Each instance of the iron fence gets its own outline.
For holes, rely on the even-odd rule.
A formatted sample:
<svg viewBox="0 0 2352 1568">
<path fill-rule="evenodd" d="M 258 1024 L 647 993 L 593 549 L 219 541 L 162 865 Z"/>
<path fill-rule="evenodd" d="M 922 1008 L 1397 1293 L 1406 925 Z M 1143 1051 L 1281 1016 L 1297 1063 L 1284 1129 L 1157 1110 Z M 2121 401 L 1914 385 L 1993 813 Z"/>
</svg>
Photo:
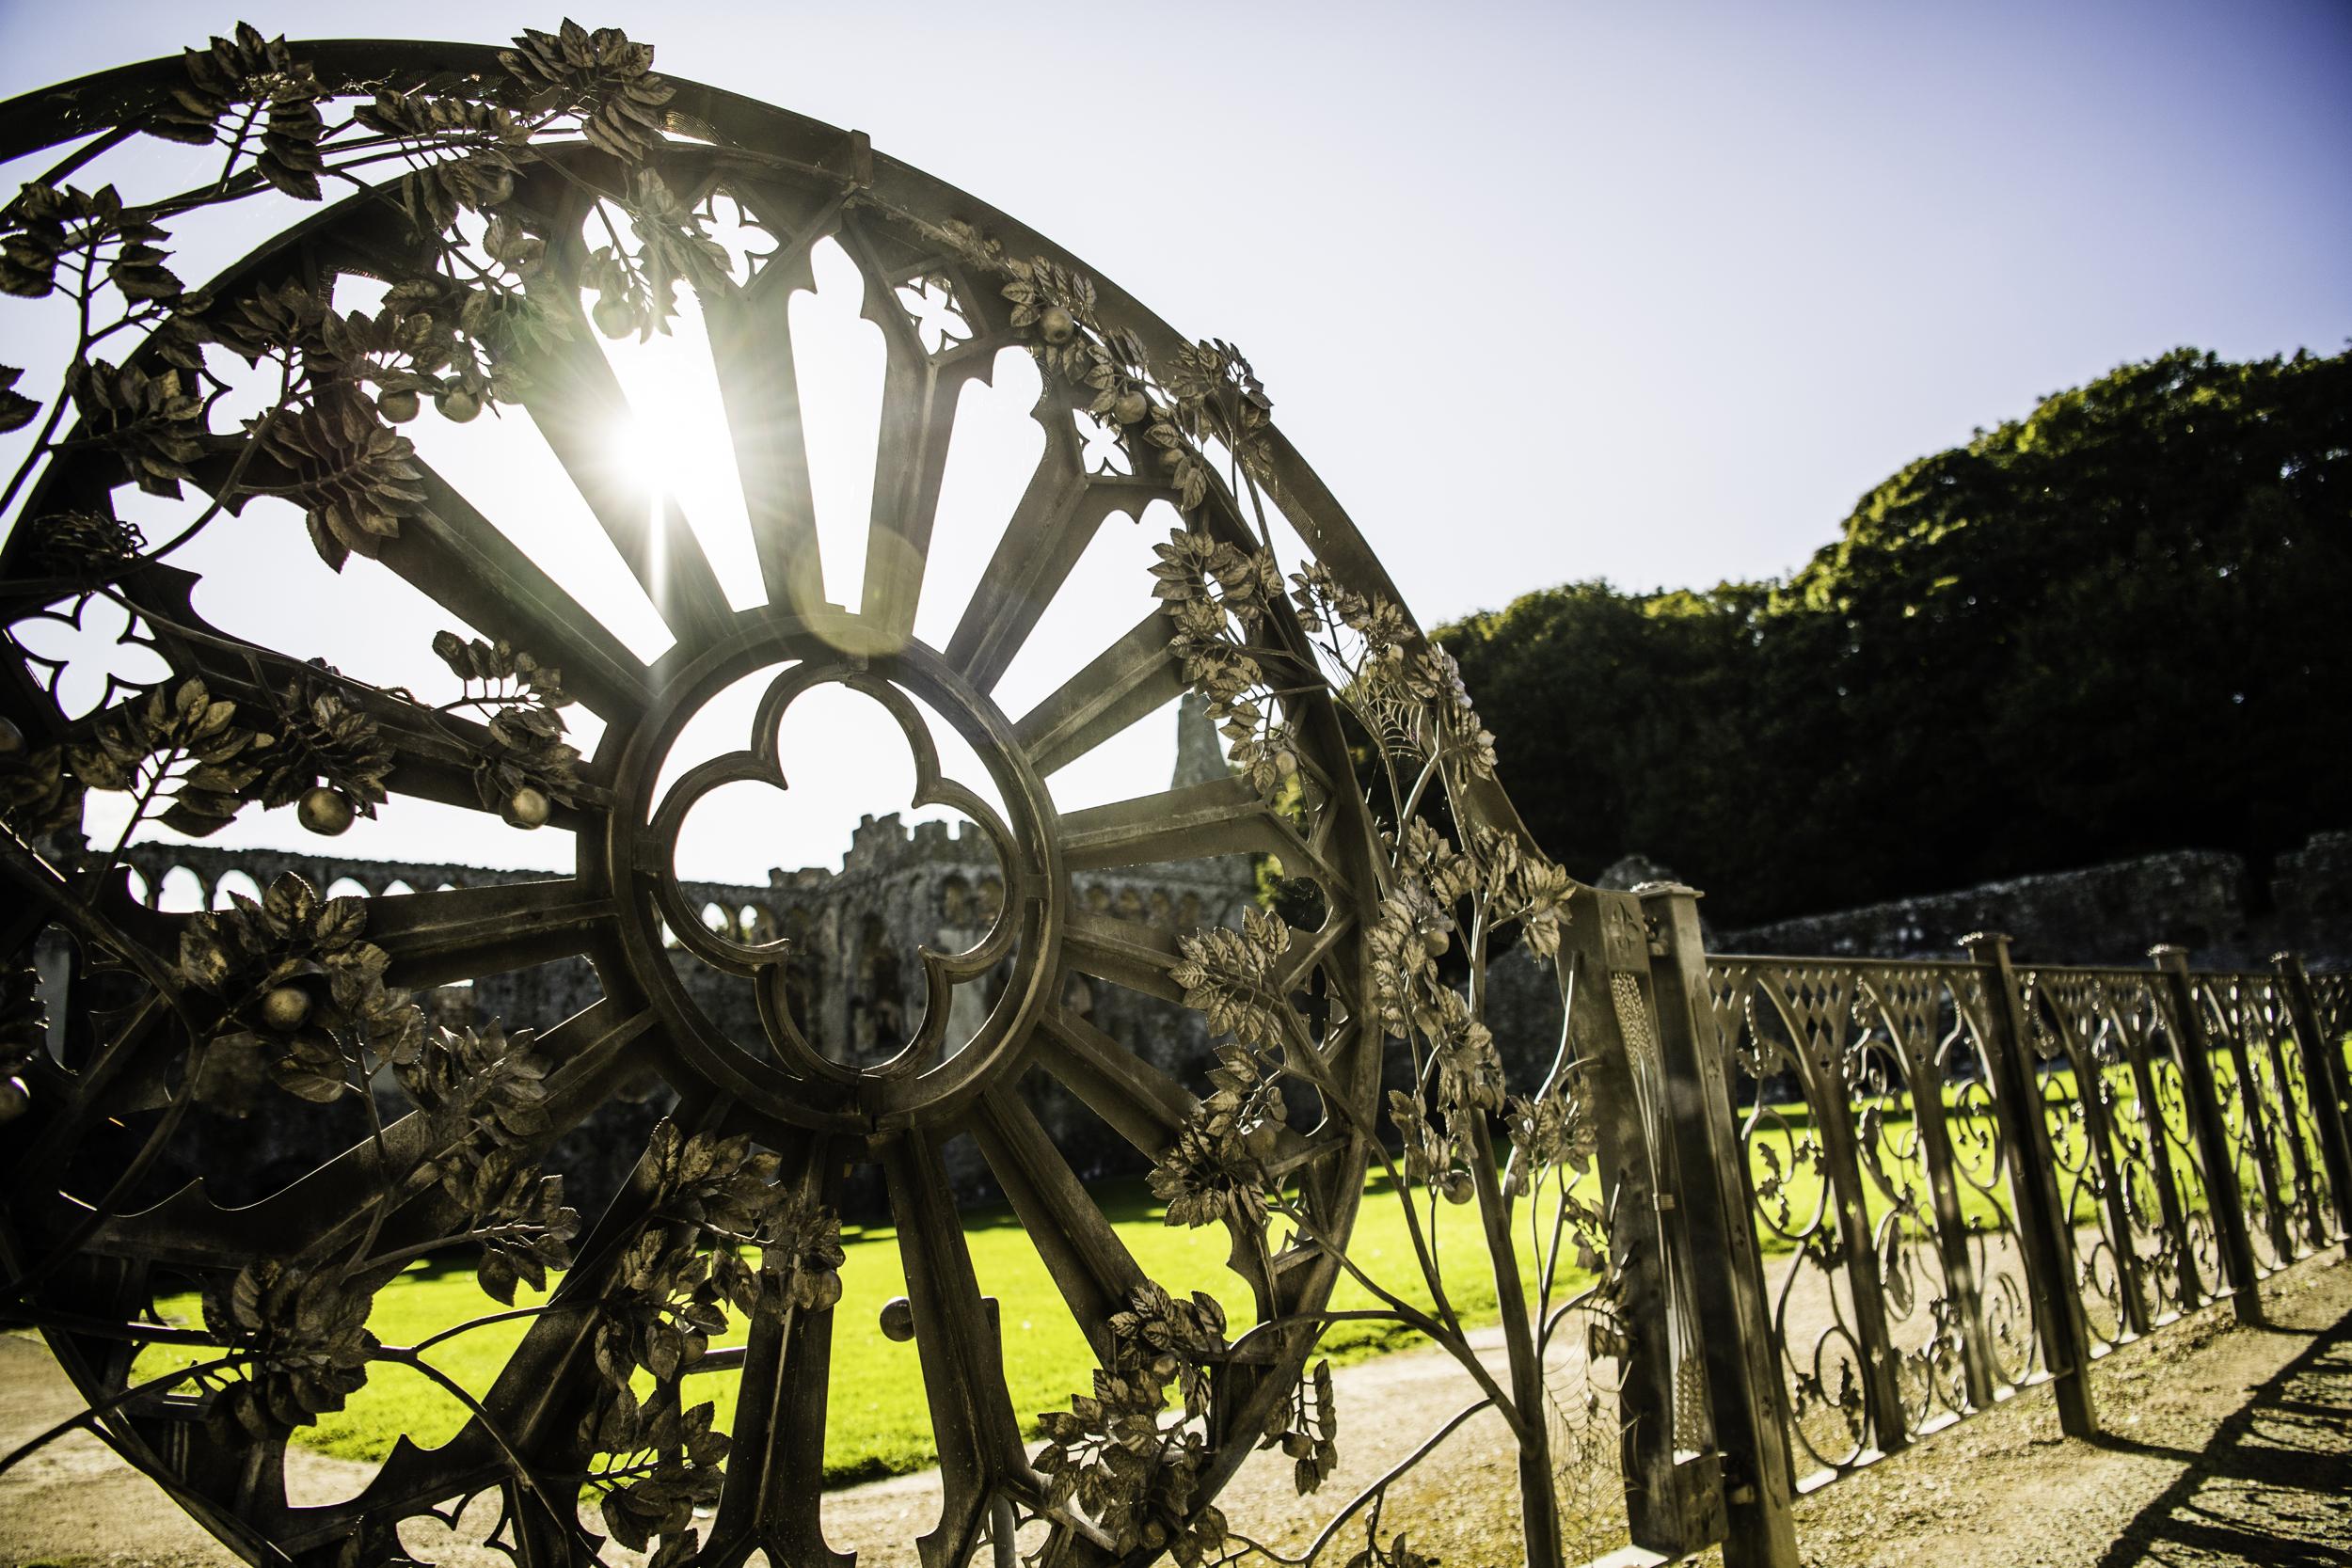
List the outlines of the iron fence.
<svg viewBox="0 0 2352 1568">
<path fill-rule="evenodd" d="M 1694 1196 L 1690 1254 L 1678 1261 L 1708 1328 L 1707 1371 L 1723 1497 L 1704 1533 L 1721 1540 L 1729 1565 L 1796 1563 L 1791 1499 L 2033 1386 L 2051 1385 L 2070 1435 L 2098 1431 L 2086 1369 L 2100 1357 L 2199 1308 L 2227 1301 L 2241 1321 L 2259 1321 L 2262 1279 L 2352 1235 L 2352 974 L 2311 974 L 2289 954 L 2270 972 L 2195 972 L 2182 948 L 2157 947 L 2149 969 L 2018 964 L 2001 936 L 1969 938 L 1966 958 L 1940 961 L 1720 955 L 1702 951 L 1690 889 L 1637 889 L 1651 935 L 1664 1067 L 1678 1180 L 1661 1183 L 1663 1209 Z"/>
</svg>

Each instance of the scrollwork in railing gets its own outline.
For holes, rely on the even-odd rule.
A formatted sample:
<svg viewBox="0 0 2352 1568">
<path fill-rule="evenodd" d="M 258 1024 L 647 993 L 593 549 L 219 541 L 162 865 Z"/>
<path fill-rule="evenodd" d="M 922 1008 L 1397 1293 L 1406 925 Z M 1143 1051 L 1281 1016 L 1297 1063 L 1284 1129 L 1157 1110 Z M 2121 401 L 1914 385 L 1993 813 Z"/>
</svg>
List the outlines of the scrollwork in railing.
<svg viewBox="0 0 2352 1568">
<path fill-rule="evenodd" d="M 1974 1275 L 1994 1391 L 2022 1386 L 2041 1370 L 2042 1357 L 2032 1320 L 2017 1224 L 2008 1185 L 2017 1156 L 2003 1131 L 1982 1052 L 1980 1031 L 1986 1005 L 1982 978 L 1971 968 L 1942 972 L 1953 1010 L 1936 1051 L 1936 1067 L 1947 1099 L 1946 1111 L 1954 1175 L 1970 1231 Z"/>
<path fill-rule="evenodd" d="M 2298 1254 L 2326 1245 L 2333 1234 L 2328 1220 L 2334 1197 L 2320 1144 L 2312 1096 L 2303 1067 L 2292 1010 L 2275 975 L 2242 975 L 2244 1022 L 2252 1029 L 2248 1045 L 2266 1068 L 2274 1094 L 2267 1106 L 2282 1178 L 2292 1196 L 2288 1227 Z"/>
<path fill-rule="evenodd" d="M 1785 1264 L 1768 1259 L 1773 1342 L 1780 1354 L 1801 1459 L 1834 1471 L 1982 1405 L 2032 1376 L 2040 1362 L 2006 1177 L 2010 1158 L 1982 1068 L 1980 981 L 1969 966 L 1724 959 L 1708 969 L 1720 1027 L 1754 1093 L 1740 1117 L 1754 1220 L 1766 1253 L 1788 1253 Z"/>
<path fill-rule="evenodd" d="M 1836 1162 L 1825 1132 L 1816 1039 L 1844 1018 L 1852 1004 L 1851 982 L 1789 980 L 1776 964 L 1711 961 L 1708 973 L 1720 1028 L 1754 1094 L 1738 1125 L 1758 1238 L 1765 1254 L 1788 1254 L 1770 1288 L 1771 1335 L 1782 1363 L 1798 1465 L 1837 1470 L 1858 1462 L 1873 1446 L 1873 1420 L 1862 1384 L 1868 1365 L 1846 1267 L 1854 1242 L 1832 1174 Z M 1849 1165 L 1845 1184 L 1856 1180 Z"/>
<path fill-rule="evenodd" d="M 2293 1234 L 2294 1188 L 2291 1170 L 2281 1169 L 2283 1120 L 2279 1110 L 2279 1088 L 2265 1053 L 2254 1043 L 2261 1029 L 2259 994 L 2250 983 L 2262 977 L 2230 974 L 2195 975 L 2194 993 L 2204 1021 L 2217 1098 L 2257 1268 L 2265 1275 L 2288 1265 L 2297 1254 Z"/>
<path fill-rule="evenodd" d="M 2144 1330 L 2148 1308 L 2139 1284 L 2140 1259 L 2133 1245 L 2135 1193 L 2114 1134 L 2115 1071 L 2122 1065 L 2115 1042 L 2104 1024 L 2100 978 L 2087 971 L 2020 970 L 2019 979 L 2032 1033 L 2028 1043 L 2054 1159 L 2062 1214 L 2071 1232 L 2077 1289 L 2097 1349 L 2108 1348 Z"/>
<path fill-rule="evenodd" d="M 2338 1047 L 2348 1066 L 2352 1065 L 2352 973 L 2310 974 L 2307 980 L 2317 1020 L 2322 1029 Z"/>
<path fill-rule="evenodd" d="M 2334 1061 L 2338 1089 L 2352 1080 L 2352 973 L 2308 974 L 2305 979 L 2321 1044 L 2320 1053 Z M 2352 1128 L 2352 1103 L 2339 1102 L 2335 1110 Z"/>
<path fill-rule="evenodd" d="M 2184 1313 L 2212 1300 L 2222 1279 L 2201 1155 L 2195 1139 L 2175 1042 L 2152 979 L 2143 974 L 2125 973 L 2104 976 L 2103 986 L 2109 1020 L 2125 1045 L 2133 1082 L 2122 1105 L 2154 1203 L 2140 1210 L 2151 1225 L 2144 1233 L 2149 1286 L 2163 1313 Z"/>
<path fill-rule="evenodd" d="M 1899 1387 L 1913 1433 L 1988 1403 L 1996 1389 L 2020 1382 L 2031 1361 L 2031 1338 L 2012 1224 L 1996 1188 L 2001 1153 L 1997 1122 L 1981 1081 L 1982 1046 L 1966 1004 L 1973 974 L 1950 967 L 1906 964 L 1860 966 L 1854 1037 L 1846 1053 L 1846 1070 L 1864 1169 L 1887 1196 L 1889 1209 L 1874 1227 L 1889 1323 L 1899 1354 Z M 1962 1176 L 1963 1148 L 1983 1164 L 1982 1182 Z M 1974 1102 L 1973 1116 L 1957 1102 L 1965 1096 Z"/>
</svg>

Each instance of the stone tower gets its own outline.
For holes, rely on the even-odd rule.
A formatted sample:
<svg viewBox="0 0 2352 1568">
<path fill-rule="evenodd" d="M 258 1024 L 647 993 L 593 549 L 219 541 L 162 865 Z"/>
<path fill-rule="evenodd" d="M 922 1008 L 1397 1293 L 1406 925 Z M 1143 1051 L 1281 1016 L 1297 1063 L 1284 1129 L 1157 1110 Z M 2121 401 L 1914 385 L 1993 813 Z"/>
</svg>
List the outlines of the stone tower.
<svg viewBox="0 0 2352 1568">
<path fill-rule="evenodd" d="M 1206 699 L 1197 692 L 1187 692 L 1179 700 L 1176 759 L 1170 786 L 1184 787 L 1226 777 L 1231 773 L 1218 734 L 1208 717 Z"/>
</svg>

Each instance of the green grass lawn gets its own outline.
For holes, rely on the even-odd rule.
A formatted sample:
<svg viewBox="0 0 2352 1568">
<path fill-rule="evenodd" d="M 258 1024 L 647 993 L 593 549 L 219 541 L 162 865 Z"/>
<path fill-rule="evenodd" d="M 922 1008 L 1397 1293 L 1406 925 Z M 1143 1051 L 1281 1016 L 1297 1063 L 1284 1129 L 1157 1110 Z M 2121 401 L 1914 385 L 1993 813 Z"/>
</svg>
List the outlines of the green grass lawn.
<svg viewBox="0 0 2352 1568">
<path fill-rule="evenodd" d="M 880 1226 L 845 1227 L 844 1295 L 836 1310 L 826 1447 L 827 1479 L 837 1482 L 924 1468 L 935 1460 L 914 1344 L 888 1341 L 876 1326 L 881 1307 L 906 1288 L 894 1229 Z M 1008 1385 L 1026 1432 L 1039 1415 L 1090 1388 L 1093 1355 L 1033 1246 L 1007 1209 L 967 1211 L 965 1234 L 981 1291 L 999 1300 Z M 1093 1190 L 1143 1272 L 1172 1291 L 1209 1290 L 1227 1307 L 1234 1338 L 1255 1319 L 1247 1287 L 1225 1267 L 1230 1239 L 1224 1227 L 1170 1228 L 1139 1180 L 1101 1183 Z M 304 1446 L 344 1458 L 379 1461 L 402 1433 L 426 1448 L 443 1442 L 463 1425 L 464 1412 L 454 1400 L 408 1369 L 382 1364 L 347 1405 L 297 1435 Z M 380 1340 L 406 1346 L 491 1307 L 474 1282 L 469 1262 L 416 1264 L 379 1293 L 369 1324 Z M 1384 1177 L 1374 1177 L 1349 1250 L 1358 1266 L 1403 1297 L 1428 1305 L 1399 1206 Z M 1439 1205 L 1437 1241 L 1449 1299 L 1472 1325 L 1496 1321 L 1495 1290 L 1474 1208 Z M 480 1326 L 443 1342 L 427 1354 L 435 1366 L 477 1395 L 488 1387 L 529 1326 L 517 1320 Z M 1342 1362 L 1381 1353 L 1419 1338 L 1397 1324 L 1350 1323 L 1333 1326 L 1325 1352 Z M 731 1421 L 737 1379 L 724 1372 L 688 1381 L 688 1398 L 714 1400 L 720 1426 Z M 1353 1280 L 1343 1280 L 1333 1305 L 1345 1310 L 1374 1307 L 1375 1300 Z M 157 1348 L 141 1357 L 140 1375 L 154 1375 L 191 1356 Z M 196 1322 L 201 1309 L 192 1297 L 161 1303 L 167 1316 Z M 1563 1267 L 1564 1291 L 1581 1289 L 1588 1277 Z M 527 1289 L 517 1291 L 517 1306 L 545 1300 Z M 715 1345 L 740 1344 L 740 1328 Z"/>
<path fill-rule="evenodd" d="M 826 1449 L 827 1477 L 841 1481 L 922 1468 L 934 1461 L 915 1346 L 884 1339 L 876 1323 L 882 1304 L 905 1291 L 894 1229 L 854 1226 L 845 1231 L 844 1293 L 835 1321 Z M 1008 1385 L 1025 1426 L 1089 1386 L 1092 1355 L 1031 1243 L 1007 1210 L 967 1211 L 967 1240 L 980 1289 L 1000 1303 Z M 1095 1196 L 1144 1273 L 1173 1291 L 1208 1290 L 1227 1306 L 1235 1337 L 1253 1320 L 1248 1291 L 1225 1267 L 1229 1243 L 1224 1227 L 1169 1228 L 1139 1180 L 1099 1183 Z M 350 1402 L 299 1435 L 305 1445 L 343 1458 L 380 1460 L 403 1432 L 425 1447 L 442 1443 L 463 1424 L 464 1411 L 452 1398 L 406 1369 L 386 1365 Z M 378 1294 L 370 1327 L 387 1344 L 410 1345 L 487 1307 L 468 1263 L 421 1261 Z M 1428 1305 L 1399 1206 L 1384 1177 L 1374 1175 L 1349 1247 L 1352 1259 L 1371 1276 L 1419 1305 Z M 1449 1296 L 1473 1326 L 1496 1320 L 1494 1284 L 1473 1208 L 1439 1205 L 1437 1238 Z M 486 1389 L 528 1327 L 513 1320 L 470 1330 L 435 1346 L 430 1358 L 441 1370 L 476 1394 Z M 1750 1155 L 1758 1178 L 1769 1169 L 1761 1144 L 1772 1143 L 1798 1224 L 1813 1212 L 1822 1178 L 1807 1164 L 1791 1160 L 1793 1144 L 1811 1134 L 1811 1117 L 1801 1105 L 1777 1107 L 1787 1133 L 1758 1139 Z M 1326 1352 L 1342 1362 L 1398 1348 L 1419 1338 L 1392 1323 L 1342 1323 L 1327 1336 Z M 1958 1184 L 1963 1215 L 1973 1226 L 1995 1227 L 2010 1202 L 2005 1176 L 1994 1185 L 1999 1203 L 1964 1180 Z M 713 1399 L 723 1427 L 731 1419 L 737 1380 L 719 1373 L 689 1382 L 690 1399 Z M 1882 1108 L 1883 1143 L 1896 1148 L 1910 1137 L 1909 1111 L 1897 1101 Z M 1947 1117 L 1963 1162 L 1990 1167 L 1967 1138 L 1979 1120 L 1955 1114 Z M 1349 1310 L 1376 1305 L 1361 1286 L 1343 1278 L 1332 1305 Z M 1863 1186 L 1874 1228 L 1891 1205 L 1887 1196 L 1866 1174 Z M 2119 1126 L 2127 1120 L 2133 1084 L 2125 1072 L 2114 1081 Z M 159 1373 L 180 1357 L 157 1348 L 140 1360 L 142 1374 Z M 2097 1219 L 2087 1186 L 2072 1192 L 2078 1225 Z M 2070 1123 L 2059 1151 L 2067 1161 L 2082 1159 L 2082 1132 Z M 166 1313 L 193 1321 L 199 1313 L 193 1298 L 163 1303 Z M 1787 1251 L 1788 1243 L 1769 1227 L 1758 1227 L 1765 1251 Z M 1558 1296 L 1581 1288 L 1586 1278 L 1564 1267 Z M 2052 1094 L 2075 1092 L 2071 1074 L 2050 1080 Z M 1532 1282 L 1534 1261 L 1522 1229 L 1522 1274 Z M 2206 1203 L 2191 1179 L 2190 1207 Z M 518 1305 L 544 1300 L 525 1291 Z M 1932 1223 L 1923 1189 L 1921 1216 Z M 716 1343 L 740 1343 L 740 1332 Z"/>
</svg>

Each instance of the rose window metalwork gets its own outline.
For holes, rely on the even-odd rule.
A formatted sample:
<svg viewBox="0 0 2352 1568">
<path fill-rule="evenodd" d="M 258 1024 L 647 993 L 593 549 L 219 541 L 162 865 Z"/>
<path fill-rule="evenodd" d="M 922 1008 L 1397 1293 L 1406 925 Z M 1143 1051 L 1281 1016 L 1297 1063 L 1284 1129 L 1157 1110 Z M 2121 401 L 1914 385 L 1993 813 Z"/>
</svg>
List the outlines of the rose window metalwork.
<svg viewBox="0 0 2352 1568">
<path fill-rule="evenodd" d="M 641 832 L 629 814 L 615 814 L 616 847 L 653 895 L 623 907 L 631 966 L 700 1069 L 787 1123 L 854 1135 L 875 1126 L 945 1123 L 999 1075 L 1053 995 L 1060 917 L 1069 906 L 1055 809 L 1043 784 L 1013 741 L 1012 722 L 933 652 L 911 642 L 892 656 L 845 660 L 834 650 L 850 622 L 777 627 L 772 642 L 708 661 L 707 671 L 684 678 L 620 765 L 624 798 L 646 798 L 669 746 L 710 686 L 725 684 L 739 663 L 782 646 L 806 655 L 769 683 L 755 716 L 751 746 L 697 763 L 660 794 Z M 846 686 L 882 705 L 906 738 L 916 771 L 914 805 L 952 807 L 981 829 L 1005 876 L 1005 895 L 984 935 L 963 952 L 921 952 L 925 1004 L 913 1036 L 882 1062 L 856 1063 L 845 1040 L 810 1039 L 787 993 L 793 940 L 756 941 L 707 927 L 675 868 L 675 846 L 688 816 L 721 785 L 748 782 L 790 790 L 777 740 L 793 700 L 826 682 Z M 715 968 L 753 981 L 768 1051 L 748 1053 L 698 1009 L 661 951 L 664 928 L 678 943 Z M 970 787 L 943 774 L 937 746 L 911 690 L 946 714 L 989 768 L 1009 818 Z M 1009 960 L 1010 973 L 983 1022 L 965 1038 L 950 1038 L 950 992 Z"/>
<path fill-rule="evenodd" d="M 71 143 L 56 171 L 10 209 L 7 287 L 34 297 L 74 286 L 70 257 L 87 239 L 128 307 L 114 362 L 76 369 L 55 446 L 21 492 L 0 577 L 33 653 L 8 674 L 10 954 L 10 1091 L 0 1248 L 12 1310 L 37 1322 L 127 1454 L 240 1550 L 325 1564 L 395 1560 L 413 1532 L 494 1496 L 491 1546 L 532 1563 L 583 1558 L 604 1537 L 715 1562 L 836 1560 L 818 1518 L 834 1346 L 891 1325 L 839 1322 L 843 1185 L 869 1175 L 895 1227 L 945 1498 L 919 1545 L 929 1568 L 1048 1541 L 1058 1560 L 1108 1560 L 1128 1551 L 1032 1465 L 959 1215 L 947 1148 L 968 1138 L 1102 1359 L 1153 1300 L 1219 1346 L 1155 1513 L 1128 1541 L 1195 1529 L 1235 1466 L 1293 1408 L 1339 1259 L 1239 1211 L 1226 1297 L 1265 1326 L 1222 1343 L 1223 1309 L 1158 1297 L 1032 1103 L 1050 1091 L 1156 1161 L 1208 1098 L 1071 1004 L 1106 990 L 1183 1005 L 1179 931 L 1072 898 L 1071 878 L 1269 854 L 1319 899 L 1315 928 L 1254 927 L 1272 1005 L 1296 1010 L 1320 1092 L 1250 1129 L 1250 1160 L 1343 1242 L 1361 1192 L 1381 1061 L 1362 971 L 1381 854 L 1343 730 L 1273 561 L 1393 606 L 1396 592 L 1339 506 L 1269 420 L 1263 389 L 1228 345 L 1191 341 L 1016 221 L 825 124 L 653 73 L 642 45 L 568 26 L 514 48 L 234 39 L 0 105 L 8 157 Z M 675 859 L 678 829 L 713 789 L 843 765 L 778 752 L 776 721 L 825 683 L 879 702 L 905 734 L 922 804 L 961 812 L 994 850 L 1004 884 L 974 945 L 922 954 L 923 1023 L 887 1060 L 857 1061 L 792 1012 L 787 929 L 704 916 Z M 340 900 L 291 875 L 211 912 L 162 912 L 76 833 L 98 794 L 130 800 L 133 825 L 207 832 L 249 812 L 326 838 L 417 801 L 572 848 L 558 875 Z M 682 291 L 700 302 L 750 531 L 747 572 L 723 572 L 679 501 L 613 457 L 633 392 L 598 341 L 663 332 Z M 848 256 L 884 357 L 860 592 L 828 596 L 792 310 L 821 245 Z M 634 632 L 581 602 L 562 555 L 437 467 L 422 430 L 527 424 L 652 611 Z M 1040 366 L 1040 454 L 1009 511 L 988 520 L 959 610 L 939 584 L 942 492 L 961 395 L 1012 349 Z M 1166 546 L 1247 612 L 1248 659 L 1203 638 L 1210 599 L 1176 606 L 1136 567 L 1134 625 L 1058 649 L 1060 674 L 1015 704 L 1008 682 L 1095 539 L 1151 512 Z M 478 1252 L 481 1284 L 520 1338 L 486 1387 L 460 1387 L 426 1345 L 380 1343 L 370 1304 L 405 1266 L 455 1237 Z M 464 1407 L 453 1431 L 400 1444 L 354 1497 L 290 1497 L 284 1447 L 392 1362 Z M 1066 804 L 1055 794 L 1104 745 L 1247 663 L 1225 695 L 1233 775 Z M 120 610 L 161 661 L 84 716 L 55 701 L 40 617 L 89 592 Z M 162 265 L 162 216 L 257 192 L 316 203 L 197 293 Z M 234 178 L 130 214 L 68 183 L 84 164 L 138 135 L 231 149 Z M 597 995 L 572 1015 L 431 1028 L 420 997 L 584 960 Z M 437 655 L 458 694 L 345 674 L 291 628 L 375 618 L 405 605 L 381 630 Z M 673 742 L 717 691 L 777 666 L 752 736 L 665 784 Z M 275 548 L 326 563 L 319 614 L 208 615 Z M 99 1318 L 164 1325 L 219 1363 L 154 1394 L 120 1341 L 76 1329 Z M 583 1128 L 641 1148 L 616 1190 L 575 1215 L 558 1180 Z M 718 1020 L 679 975 L 691 959 L 754 990 L 757 1029 Z M 918 704 L 982 759 L 988 789 L 948 775 Z M 244 563 L 175 550 L 223 525 L 251 543 Z M 951 1034 L 946 995 L 987 974 L 979 1023 Z M 183 510 L 146 541 L 122 515 L 169 501 Z M 723 1431 L 685 1381 L 734 1389 Z M 276 405 L 230 418 L 256 371 Z M 391 583 L 398 601 L 339 598 L 352 583 Z M 917 639 L 918 614 L 946 602 L 940 636 Z M 278 1145 L 329 1149 L 291 1170 Z M 1381 636 L 1418 636 L 1388 607 Z"/>
</svg>

